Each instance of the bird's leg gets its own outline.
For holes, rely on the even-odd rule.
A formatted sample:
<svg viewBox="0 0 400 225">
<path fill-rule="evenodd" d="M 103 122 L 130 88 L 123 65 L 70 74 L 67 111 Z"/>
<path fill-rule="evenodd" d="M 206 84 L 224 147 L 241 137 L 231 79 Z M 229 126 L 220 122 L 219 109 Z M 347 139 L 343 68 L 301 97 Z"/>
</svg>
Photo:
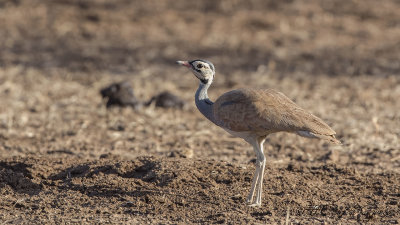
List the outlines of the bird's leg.
<svg viewBox="0 0 400 225">
<path fill-rule="evenodd" d="M 265 167 L 265 158 L 263 152 L 263 148 L 262 146 L 265 139 L 265 138 L 257 138 L 248 142 L 253 145 L 253 148 L 256 154 L 257 159 L 256 160 L 256 169 L 253 180 L 251 188 L 249 195 L 247 199 L 247 203 L 251 206 L 260 206 L 261 204 L 261 196 L 262 188 L 263 174 Z M 256 191 L 256 197 L 255 201 L 253 201 L 254 195 Z"/>
<path fill-rule="evenodd" d="M 261 206 L 262 189 L 264 172 L 266 163 L 266 161 L 263 150 L 263 144 L 265 140 L 265 138 L 259 138 L 257 141 L 258 143 L 260 159 L 260 163 L 259 161 L 261 167 L 259 171 L 259 173 L 256 190 L 257 190 L 255 204 Z"/>
<path fill-rule="evenodd" d="M 257 183 L 258 187 L 255 189 L 257 189 L 256 198 L 255 204 L 261 206 L 262 187 L 263 183 L 263 179 L 265 167 L 266 162 L 264 158 L 264 161 L 262 163 L 262 169 L 261 167 L 260 172 L 259 181 Z"/>
<path fill-rule="evenodd" d="M 256 167 L 252 183 L 249 195 L 248 196 L 246 201 L 249 205 L 253 203 L 253 199 L 255 191 L 257 185 L 256 184 L 258 180 L 259 174 L 259 166 L 258 168 L 259 161 L 257 156 L 256 163 Z"/>
</svg>

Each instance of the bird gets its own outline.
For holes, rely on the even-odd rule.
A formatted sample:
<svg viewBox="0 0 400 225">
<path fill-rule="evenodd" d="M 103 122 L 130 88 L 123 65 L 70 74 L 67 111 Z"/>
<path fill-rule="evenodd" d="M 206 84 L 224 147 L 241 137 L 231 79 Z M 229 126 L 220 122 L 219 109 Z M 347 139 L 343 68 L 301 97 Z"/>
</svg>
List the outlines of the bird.
<svg viewBox="0 0 400 225">
<path fill-rule="evenodd" d="M 199 85 L 195 95 L 195 103 L 198 109 L 206 118 L 232 135 L 243 139 L 252 146 L 256 156 L 255 171 L 250 190 L 246 203 L 250 206 L 261 206 L 262 200 L 262 186 L 266 160 L 264 153 L 263 145 L 268 135 L 277 132 L 287 132 L 294 133 L 303 137 L 324 139 L 333 143 L 338 144 L 342 143 L 335 137 L 336 132 L 320 119 L 309 112 L 301 108 L 282 93 L 272 89 L 259 89 L 243 88 L 230 91 L 223 94 L 214 102 L 209 99 L 208 94 L 208 89 L 214 80 L 215 74 L 215 67 L 211 62 L 201 59 L 187 61 L 176 61 L 177 64 L 187 67 L 199 80 Z"/>
</svg>

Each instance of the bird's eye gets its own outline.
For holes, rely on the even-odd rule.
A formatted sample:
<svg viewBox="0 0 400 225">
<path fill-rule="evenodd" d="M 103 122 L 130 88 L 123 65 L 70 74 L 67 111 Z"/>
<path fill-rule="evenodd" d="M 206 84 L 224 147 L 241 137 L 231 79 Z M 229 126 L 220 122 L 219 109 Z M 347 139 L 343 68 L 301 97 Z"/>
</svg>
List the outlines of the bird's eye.
<svg viewBox="0 0 400 225">
<path fill-rule="evenodd" d="M 204 66 L 202 64 L 198 64 L 197 67 L 198 68 L 202 68 Z"/>
</svg>

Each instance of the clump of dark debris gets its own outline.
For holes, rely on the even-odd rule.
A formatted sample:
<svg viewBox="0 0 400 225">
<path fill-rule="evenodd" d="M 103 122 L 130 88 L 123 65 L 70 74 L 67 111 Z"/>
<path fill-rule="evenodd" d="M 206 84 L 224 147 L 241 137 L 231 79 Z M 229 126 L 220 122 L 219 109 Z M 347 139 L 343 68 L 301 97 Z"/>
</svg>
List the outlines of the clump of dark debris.
<svg viewBox="0 0 400 225">
<path fill-rule="evenodd" d="M 149 106 L 153 104 L 157 107 L 168 108 L 177 108 L 182 109 L 186 103 L 182 99 L 175 95 L 167 91 L 165 91 L 159 94 L 154 96 L 148 101 L 144 103 L 139 101 L 135 96 L 132 87 L 129 82 L 125 81 L 121 82 L 113 83 L 106 87 L 101 89 L 100 93 L 102 97 L 108 99 L 106 104 L 107 108 L 114 106 L 124 107 L 128 106 L 132 107 L 136 109 L 140 108 L 142 105 Z"/>
<path fill-rule="evenodd" d="M 141 104 L 137 99 L 134 94 L 133 89 L 128 81 L 123 81 L 123 82 L 113 83 L 107 87 L 101 89 L 100 94 L 101 94 L 103 98 L 107 98 L 108 99 L 106 104 L 107 108 L 111 107 L 112 106 L 118 106 L 122 107 L 129 106 L 136 108 L 140 107 Z"/>
<path fill-rule="evenodd" d="M 173 94 L 167 91 L 165 91 L 151 98 L 145 105 L 148 106 L 152 104 L 154 102 L 156 107 L 169 108 L 183 108 L 185 105 L 185 101 Z"/>
</svg>

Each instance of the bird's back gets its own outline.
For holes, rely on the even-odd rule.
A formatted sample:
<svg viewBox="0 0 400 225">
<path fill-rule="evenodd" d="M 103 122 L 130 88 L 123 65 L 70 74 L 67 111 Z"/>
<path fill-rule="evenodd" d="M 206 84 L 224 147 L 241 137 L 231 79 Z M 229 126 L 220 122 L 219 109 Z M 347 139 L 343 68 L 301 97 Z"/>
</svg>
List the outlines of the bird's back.
<svg viewBox="0 0 400 225">
<path fill-rule="evenodd" d="M 317 117 L 299 107 L 292 101 L 282 93 L 271 89 L 239 89 L 225 93 L 217 99 L 213 106 L 214 117 L 221 127 L 237 132 L 253 132 L 259 135 L 267 135 L 271 133 L 282 131 L 291 132 L 297 132 L 301 131 L 324 136 L 332 137 L 336 133 L 327 124 Z"/>
</svg>

